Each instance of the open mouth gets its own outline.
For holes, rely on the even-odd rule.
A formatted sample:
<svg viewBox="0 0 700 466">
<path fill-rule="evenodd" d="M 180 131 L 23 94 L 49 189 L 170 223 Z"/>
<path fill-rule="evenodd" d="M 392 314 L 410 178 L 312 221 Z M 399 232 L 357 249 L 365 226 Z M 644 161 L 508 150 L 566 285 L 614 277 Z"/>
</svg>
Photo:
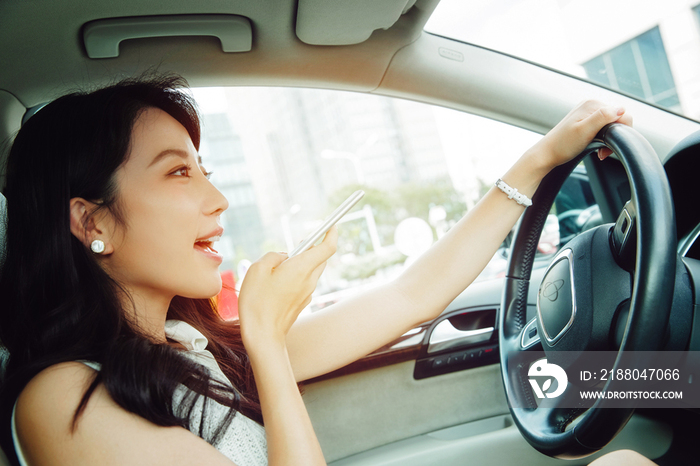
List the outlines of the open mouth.
<svg viewBox="0 0 700 466">
<path fill-rule="evenodd" d="M 194 245 L 196 248 L 208 253 L 218 254 L 217 250 L 213 248 L 213 244 L 221 238 L 218 236 L 207 238 L 208 239 L 197 240 Z"/>
<path fill-rule="evenodd" d="M 205 251 L 214 253 L 218 253 L 218 251 L 213 248 L 213 243 L 210 241 L 199 241 L 195 243 L 195 247 L 201 249 Z"/>
</svg>

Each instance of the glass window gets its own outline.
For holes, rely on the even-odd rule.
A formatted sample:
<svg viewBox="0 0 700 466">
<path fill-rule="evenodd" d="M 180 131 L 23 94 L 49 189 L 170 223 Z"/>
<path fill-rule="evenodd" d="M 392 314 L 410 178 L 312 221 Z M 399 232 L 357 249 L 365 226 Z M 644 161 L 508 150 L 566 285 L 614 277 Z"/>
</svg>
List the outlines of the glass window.
<svg viewBox="0 0 700 466">
<path fill-rule="evenodd" d="M 700 119 L 700 101 L 695 97 L 700 83 L 700 76 L 697 72 L 700 59 L 694 51 L 700 48 L 699 8 L 687 0 L 667 0 L 663 2 L 641 2 L 634 0 L 469 0 L 441 0 L 425 27 L 425 31 L 501 52 L 585 79 L 696 119 Z"/>
<path fill-rule="evenodd" d="M 623 91 L 653 103 L 676 110 L 680 110 L 679 99 L 658 26 L 649 31 L 594 58 L 583 64 L 588 77 L 592 80 L 615 89 Z"/>
<path fill-rule="evenodd" d="M 366 196 L 340 223 L 339 251 L 330 261 L 307 312 L 322 308 L 359 289 L 378 285 L 398 275 L 403 269 L 460 219 L 525 150 L 542 137 L 529 131 L 452 110 L 402 100 L 356 93 L 308 89 L 268 88 L 219 88 L 193 90 L 202 112 L 203 132 L 200 152 L 205 167 L 213 173 L 211 180 L 228 199 L 230 207 L 221 218 L 226 233 L 218 248 L 225 258 L 221 270 L 229 285 L 238 287 L 249 265 L 266 252 L 292 250 L 318 223 L 354 190 L 364 189 Z M 497 260 L 480 279 L 492 278 L 505 270 L 505 260 Z"/>
<path fill-rule="evenodd" d="M 593 195 L 588 176 L 584 164 L 580 163 L 565 181 L 557 195 L 547 218 L 537 246 L 533 265 L 533 269 L 547 267 L 557 252 L 571 240 L 585 231 L 603 224 L 602 215 Z M 501 277 L 505 276 L 508 258 L 512 242 L 518 226 L 516 225 L 477 280 L 482 280 Z"/>
<path fill-rule="evenodd" d="M 585 167 L 582 162 L 574 170 L 564 183 L 555 200 L 552 213 L 557 217 L 559 241 L 562 246 L 582 232 L 602 224 L 602 216 L 594 198 Z"/>
</svg>

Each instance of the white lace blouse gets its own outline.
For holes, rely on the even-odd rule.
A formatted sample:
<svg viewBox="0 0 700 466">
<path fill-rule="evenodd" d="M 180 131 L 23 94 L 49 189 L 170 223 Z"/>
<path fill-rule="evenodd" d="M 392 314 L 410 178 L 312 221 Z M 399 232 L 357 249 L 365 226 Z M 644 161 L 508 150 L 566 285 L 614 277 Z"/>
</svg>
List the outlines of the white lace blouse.
<svg viewBox="0 0 700 466">
<path fill-rule="evenodd" d="M 236 414 L 216 448 L 238 466 L 250 466 L 267 465 L 267 448 L 265 432 L 264 428 L 249 418 L 240 413 Z M 166 321 L 165 330 L 167 336 L 183 345 L 187 350 L 184 354 L 209 369 L 212 377 L 230 385 L 230 381 L 224 375 L 212 354 L 206 350 L 208 340 L 197 330 L 185 322 L 173 320 Z M 205 419 L 204 434 L 211 433 L 230 409 L 210 399 L 206 399 L 207 415 Z M 204 398 L 200 397 L 196 403 L 192 413 L 190 430 L 196 434 L 199 430 L 199 424 L 204 403 Z M 21 466 L 28 466 L 17 437 L 15 422 L 15 412 L 13 408 L 12 419 L 12 433 L 14 445 Z M 181 385 L 174 394 L 174 404 L 179 403 L 187 393 L 189 389 Z M 98 364 L 84 362 L 95 370 L 99 370 Z"/>
</svg>

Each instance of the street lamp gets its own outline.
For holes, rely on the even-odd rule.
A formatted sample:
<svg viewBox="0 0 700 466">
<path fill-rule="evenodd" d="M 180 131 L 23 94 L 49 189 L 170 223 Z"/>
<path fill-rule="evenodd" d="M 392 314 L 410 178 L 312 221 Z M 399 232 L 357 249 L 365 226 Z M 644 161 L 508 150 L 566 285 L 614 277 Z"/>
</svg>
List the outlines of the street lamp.
<svg viewBox="0 0 700 466">
<path fill-rule="evenodd" d="M 294 249 L 294 243 L 291 230 L 290 221 L 291 216 L 295 215 L 301 210 L 301 206 L 299 204 L 295 204 L 291 206 L 288 212 L 280 216 L 280 221 L 285 242 L 287 247 L 287 251 L 290 252 Z"/>
<path fill-rule="evenodd" d="M 339 151 L 328 149 L 324 149 L 321 153 L 321 158 L 328 159 L 348 159 L 353 165 L 357 179 L 357 183 L 361 185 L 364 184 L 364 174 L 361 167 L 361 159 L 360 155 L 365 152 L 379 140 L 379 133 L 374 132 L 359 146 L 355 152 Z"/>
<path fill-rule="evenodd" d="M 364 176 L 361 168 L 360 163 L 359 157 L 355 154 L 350 152 L 330 150 L 331 149 L 324 149 L 321 153 L 321 157 L 325 159 L 346 159 L 352 162 L 356 175 L 357 179 L 357 183 L 361 185 L 364 184 Z"/>
</svg>

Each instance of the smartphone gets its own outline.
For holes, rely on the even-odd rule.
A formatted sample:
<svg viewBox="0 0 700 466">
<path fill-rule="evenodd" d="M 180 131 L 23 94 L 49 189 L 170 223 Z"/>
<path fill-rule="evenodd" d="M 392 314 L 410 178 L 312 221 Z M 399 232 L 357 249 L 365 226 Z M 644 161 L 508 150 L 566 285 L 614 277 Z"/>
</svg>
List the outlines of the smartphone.
<svg viewBox="0 0 700 466">
<path fill-rule="evenodd" d="M 307 250 L 312 246 L 335 224 L 365 195 L 364 191 L 358 190 L 352 194 L 326 218 L 322 224 L 315 230 L 289 254 L 289 257 L 293 257 Z"/>
</svg>

